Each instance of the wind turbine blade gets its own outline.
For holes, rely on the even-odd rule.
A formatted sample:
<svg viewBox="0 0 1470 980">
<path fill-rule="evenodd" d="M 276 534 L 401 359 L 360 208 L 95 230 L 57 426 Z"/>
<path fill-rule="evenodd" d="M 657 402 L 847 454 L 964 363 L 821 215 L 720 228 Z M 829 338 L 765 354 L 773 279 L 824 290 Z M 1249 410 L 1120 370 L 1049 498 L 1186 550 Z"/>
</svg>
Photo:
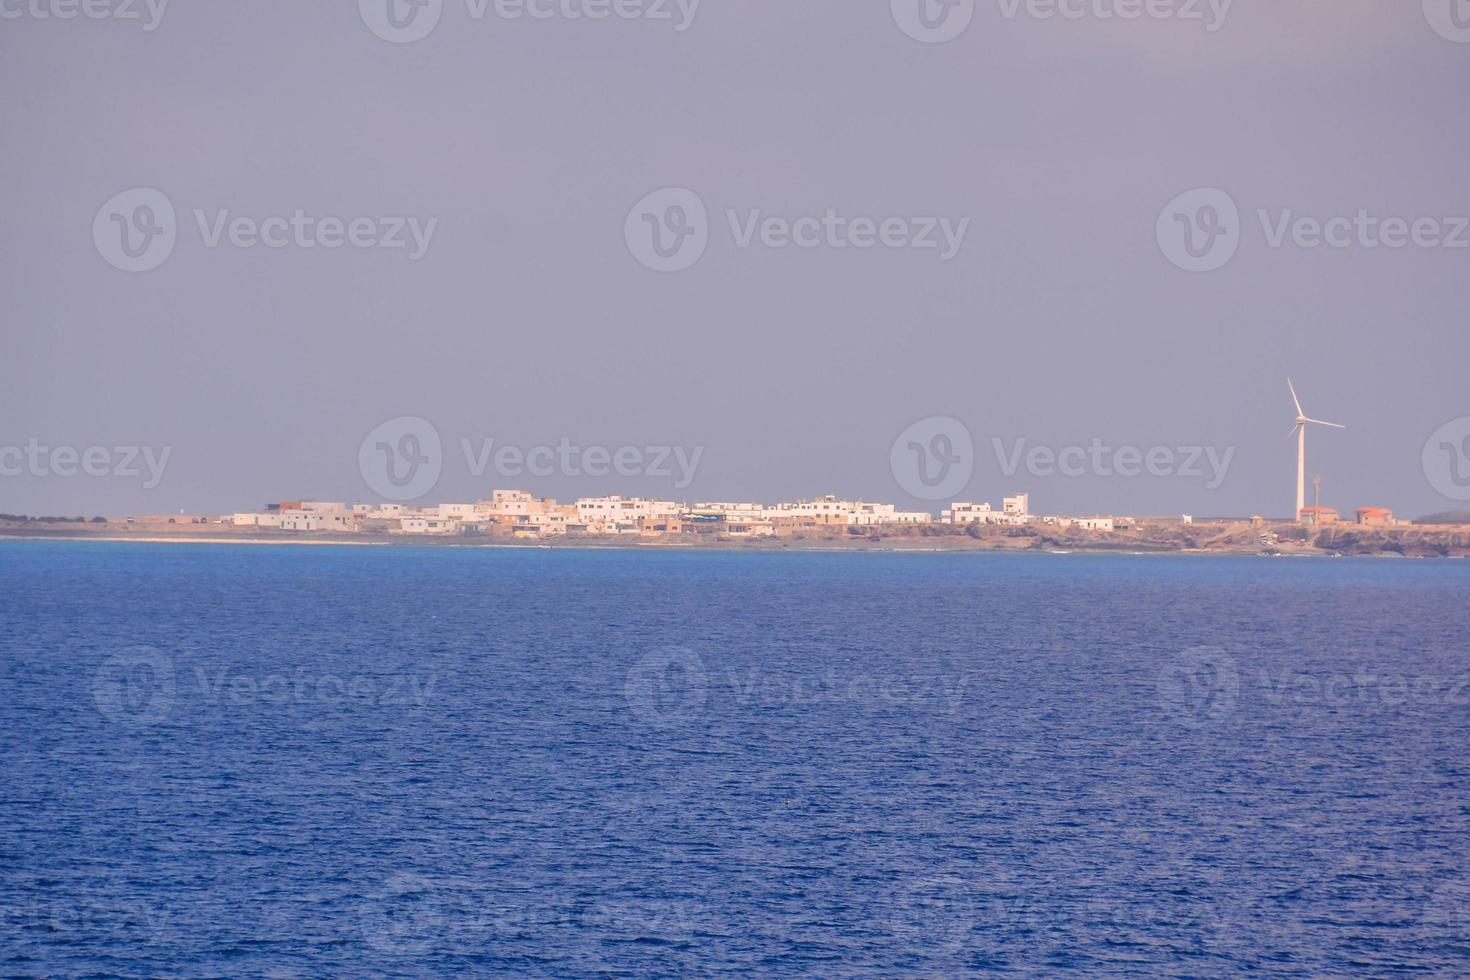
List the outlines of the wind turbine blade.
<svg viewBox="0 0 1470 980">
<path fill-rule="evenodd" d="M 1304 412 L 1294 387 L 1294 385 L 1288 377 L 1288 384 L 1299 416 L 1304 415 Z"/>
<path fill-rule="evenodd" d="M 1311 418 L 1307 418 L 1306 421 L 1312 423 L 1341 429 L 1345 429 L 1347 426 Z"/>
</svg>

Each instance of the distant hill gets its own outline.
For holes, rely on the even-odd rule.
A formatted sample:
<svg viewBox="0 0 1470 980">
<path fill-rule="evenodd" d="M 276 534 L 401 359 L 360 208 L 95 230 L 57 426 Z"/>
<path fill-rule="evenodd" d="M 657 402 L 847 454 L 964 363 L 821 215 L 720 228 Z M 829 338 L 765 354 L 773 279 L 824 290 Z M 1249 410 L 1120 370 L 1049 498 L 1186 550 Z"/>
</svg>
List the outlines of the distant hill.
<svg viewBox="0 0 1470 980">
<path fill-rule="evenodd" d="M 1416 519 L 1415 523 L 1423 525 L 1461 525 L 1470 524 L 1470 510 L 1444 512 L 1430 515 Z"/>
</svg>

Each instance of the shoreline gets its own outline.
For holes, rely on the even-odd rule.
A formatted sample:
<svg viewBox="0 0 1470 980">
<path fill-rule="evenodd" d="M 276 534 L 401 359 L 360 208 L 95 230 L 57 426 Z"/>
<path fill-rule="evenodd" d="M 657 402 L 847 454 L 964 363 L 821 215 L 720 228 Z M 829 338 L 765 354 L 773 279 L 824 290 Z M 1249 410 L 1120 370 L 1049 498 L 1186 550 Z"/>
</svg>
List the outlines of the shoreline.
<svg viewBox="0 0 1470 980">
<path fill-rule="evenodd" d="M 1078 541 L 1059 542 L 1036 539 L 1024 547 L 1006 543 L 1015 539 L 953 537 L 864 539 L 750 539 L 698 542 L 606 539 L 527 541 L 425 537 L 342 535 L 257 536 L 233 534 L 197 534 L 78 532 L 59 528 L 34 531 L 0 527 L 0 541 L 82 542 L 155 544 L 385 548 L 643 551 L 704 551 L 760 553 L 999 554 L 1068 555 L 1111 555 L 1142 558 L 1168 555 L 1304 558 L 1470 558 L 1470 554 L 1407 554 L 1392 549 L 1346 553 L 1305 546 L 1280 549 L 1229 547 L 1155 547 L 1142 549 L 1121 543 L 1094 544 Z"/>
</svg>

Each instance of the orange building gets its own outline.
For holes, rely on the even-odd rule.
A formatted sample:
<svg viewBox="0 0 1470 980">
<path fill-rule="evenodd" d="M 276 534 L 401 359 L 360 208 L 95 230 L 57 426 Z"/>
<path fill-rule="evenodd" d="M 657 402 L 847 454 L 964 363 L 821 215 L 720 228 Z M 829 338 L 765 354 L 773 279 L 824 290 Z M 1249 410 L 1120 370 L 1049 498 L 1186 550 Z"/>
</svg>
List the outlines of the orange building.
<svg viewBox="0 0 1470 980">
<path fill-rule="evenodd" d="M 1340 520 L 1340 514 L 1336 509 L 1324 506 L 1320 507 L 1307 506 L 1303 508 L 1300 514 L 1300 522 L 1309 524 L 1322 525 L 1335 523 Z"/>
<path fill-rule="evenodd" d="M 1386 508 L 1378 507 L 1364 507 L 1357 509 L 1356 514 L 1357 524 L 1364 526 L 1385 527 L 1394 525 L 1394 519 L 1392 511 Z"/>
</svg>

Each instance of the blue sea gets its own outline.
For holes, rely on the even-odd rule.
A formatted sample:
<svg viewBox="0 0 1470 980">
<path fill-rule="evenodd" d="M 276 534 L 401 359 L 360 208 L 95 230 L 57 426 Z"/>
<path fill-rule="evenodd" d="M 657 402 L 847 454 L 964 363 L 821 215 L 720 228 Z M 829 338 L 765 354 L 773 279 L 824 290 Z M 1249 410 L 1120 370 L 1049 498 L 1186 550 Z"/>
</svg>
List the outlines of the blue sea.
<svg viewBox="0 0 1470 980">
<path fill-rule="evenodd" d="M 836 554 L 0 542 L 0 806 L 0 975 L 258 976 L 524 974 L 539 976 L 750 975 L 1470 975 L 1470 561 L 967 554 Z"/>
</svg>

